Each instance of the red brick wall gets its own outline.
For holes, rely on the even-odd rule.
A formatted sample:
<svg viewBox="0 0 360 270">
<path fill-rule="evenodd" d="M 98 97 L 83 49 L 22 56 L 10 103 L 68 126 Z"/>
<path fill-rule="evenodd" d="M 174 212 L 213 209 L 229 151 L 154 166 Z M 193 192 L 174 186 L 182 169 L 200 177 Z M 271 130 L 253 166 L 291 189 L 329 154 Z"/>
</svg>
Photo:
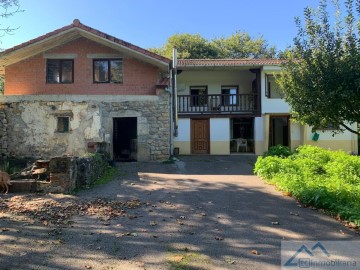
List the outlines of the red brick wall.
<svg viewBox="0 0 360 270">
<path fill-rule="evenodd" d="M 92 66 L 92 59 L 87 58 L 87 54 L 105 53 L 116 54 L 118 52 L 110 48 L 84 38 L 80 38 L 76 40 L 47 52 L 48 53 L 66 53 L 77 54 L 77 58 L 74 59 L 74 84 L 46 84 L 46 61 L 42 53 L 28 59 L 7 67 L 5 71 L 5 95 L 51 94 L 74 94 L 137 95 L 156 95 L 156 90 L 155 86 L 158 78 L 158 68 L 132 58 L 123 58 L 123 64 L 124 80 L 123 84 L 99 84 L 93 83 Z"/>
</svg>

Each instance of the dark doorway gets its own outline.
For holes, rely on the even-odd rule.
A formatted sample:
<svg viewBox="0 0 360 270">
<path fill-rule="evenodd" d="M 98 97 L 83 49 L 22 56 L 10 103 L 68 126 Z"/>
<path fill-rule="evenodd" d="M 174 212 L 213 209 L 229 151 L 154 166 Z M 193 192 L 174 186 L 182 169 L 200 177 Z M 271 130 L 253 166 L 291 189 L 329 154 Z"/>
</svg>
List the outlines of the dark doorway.
<svg viewBox="0 0 360 270">
<path fill-rule="evenodd" d="M 270 135 L 269 140 L 269 147 L 278 145 L 289 146 L 289 116 L 270 116 L 270 124 L 269 131 Z"/>
<path fill-rule="evenodd" d="M 252 117 L 250 118 L 234 118 L 230 120 L 231 137 L 230 146 L 230 152 L 244 152 L 253 153 L 255 152 L 254 137 L 254 118 Z"/>
<path fill-rule="evenodd" d="M 123 118 L 113 118 L 113 150 L 114 160 L 121 161 L 136 161 L 137 157 L 136 153 L 137 153 L 137 117 L 125 117 Z"/>
</svg>

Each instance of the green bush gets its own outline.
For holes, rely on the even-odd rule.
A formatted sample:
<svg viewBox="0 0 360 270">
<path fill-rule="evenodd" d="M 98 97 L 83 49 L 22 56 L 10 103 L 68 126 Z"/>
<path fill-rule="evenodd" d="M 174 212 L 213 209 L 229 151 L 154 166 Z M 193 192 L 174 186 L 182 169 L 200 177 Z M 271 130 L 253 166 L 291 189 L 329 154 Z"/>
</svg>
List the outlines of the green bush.
<svg viewBox="0 0 360 270">
<path fill-rule="evenodd" d="M 301 201 L 303 204 L 325 209 L 334 214 L 338 215 L 342 218 L 354 222 L 360 226 L 360 157 L 356 156 L 352 156 L 342 151 L 332 151 L 308 145 L 299 147 L 294 154 L 284 158 L 273 156 L 259 157 L 255 165 L 254 171 L 256 174 L 270 183 L 275 185 L 281 190 L 288 192 Z"/>
<path fill-rule="evenodd" d="M 293 153 L 289 147 L 288 146 L 278 145 L 277 146 L 273 146 L 269 148 L 269 150 L 265 152 L 263 156 L 265 157 L 269 156 L 273 156 L 282 157 L 282 158 L 287 157 L 293 154 Z"/>
</svg>

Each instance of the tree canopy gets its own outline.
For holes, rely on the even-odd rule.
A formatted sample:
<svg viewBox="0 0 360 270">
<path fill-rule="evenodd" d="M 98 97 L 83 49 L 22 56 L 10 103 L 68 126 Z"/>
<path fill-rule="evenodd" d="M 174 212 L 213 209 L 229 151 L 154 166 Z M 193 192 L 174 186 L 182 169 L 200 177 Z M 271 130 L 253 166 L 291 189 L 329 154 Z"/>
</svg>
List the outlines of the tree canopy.
<svg viewBox="0 0 360 270">
<path fill-rule="evenodd" d="M 276 48 L 273 46 L 269 46 L 267 41 L 261 36 L 254 38 L 244 31 L 238 31 L 228 37 L 222 37 L 209 40 L 203 37 L 199 34 L 176 34 L 168 38 L 166 44 L 158 48 L 150 48 L 149 50 L 169 58 L 171 58 L 173 48 L 177 48 L 178 58 L 187 59 L 210 59 L 229 58 L 233 59 L 244 58 L 272 58 L 276 56 Z"/>
<path fill-rule="evenodd" d="M 328 0 L 320 0 L 318 9 L 314 9 L 307 7 L 304 11 L 304 26 L 300 18 L 296 18 L 298 33 L 294 40 L 294 46 L 291 52 L 286 54 L 288 60 L 284 63 L 281 75 L 277 78 L 284 95 L 285 100 L 291 105 L 293 117 L 301 123 L 310 125 L 315 129 L 330 126 L 337 127 L 333 131 L 334 133 L 346 130 L 359 134 L 357 130 L 352 128 L 352 124 L 360 121 L 360 27 L 359 23 L 360 11 L 360 0 L 346 0 L 344 4 L 346 14 L 342 13 L 343 9 L 340 2 L 336 0 L 331 1 L 331 6 L 336 12 L 333 18 L 329 13 Z"/>
</svg>

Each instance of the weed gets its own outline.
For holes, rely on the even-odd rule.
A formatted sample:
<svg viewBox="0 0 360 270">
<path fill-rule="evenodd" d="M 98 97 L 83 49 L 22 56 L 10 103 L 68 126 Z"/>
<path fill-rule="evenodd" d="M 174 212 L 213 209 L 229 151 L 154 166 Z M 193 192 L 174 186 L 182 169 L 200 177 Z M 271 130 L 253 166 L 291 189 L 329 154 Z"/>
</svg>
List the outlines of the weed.
<svg viewBox="0 0 360 270">
<path fill-rule="evenodd" d="M 298 148 L 293 154 L 283 158 L 276 156 L 271 156 L 259 157 L 256 162 L 254 172 L 268 182 L 275 185 L 282 191 L 288 192 L 298 199 L 305 205 L 313 206 L 323 209 L 330 213 L 335 214 L 341 218 L 355 223 L 360 227 L 360 157 L 356 156 L 352 156 L 342 151 L 333 151 L 327 150 L 313 146 L 306 145 Z"/>
</svg>

